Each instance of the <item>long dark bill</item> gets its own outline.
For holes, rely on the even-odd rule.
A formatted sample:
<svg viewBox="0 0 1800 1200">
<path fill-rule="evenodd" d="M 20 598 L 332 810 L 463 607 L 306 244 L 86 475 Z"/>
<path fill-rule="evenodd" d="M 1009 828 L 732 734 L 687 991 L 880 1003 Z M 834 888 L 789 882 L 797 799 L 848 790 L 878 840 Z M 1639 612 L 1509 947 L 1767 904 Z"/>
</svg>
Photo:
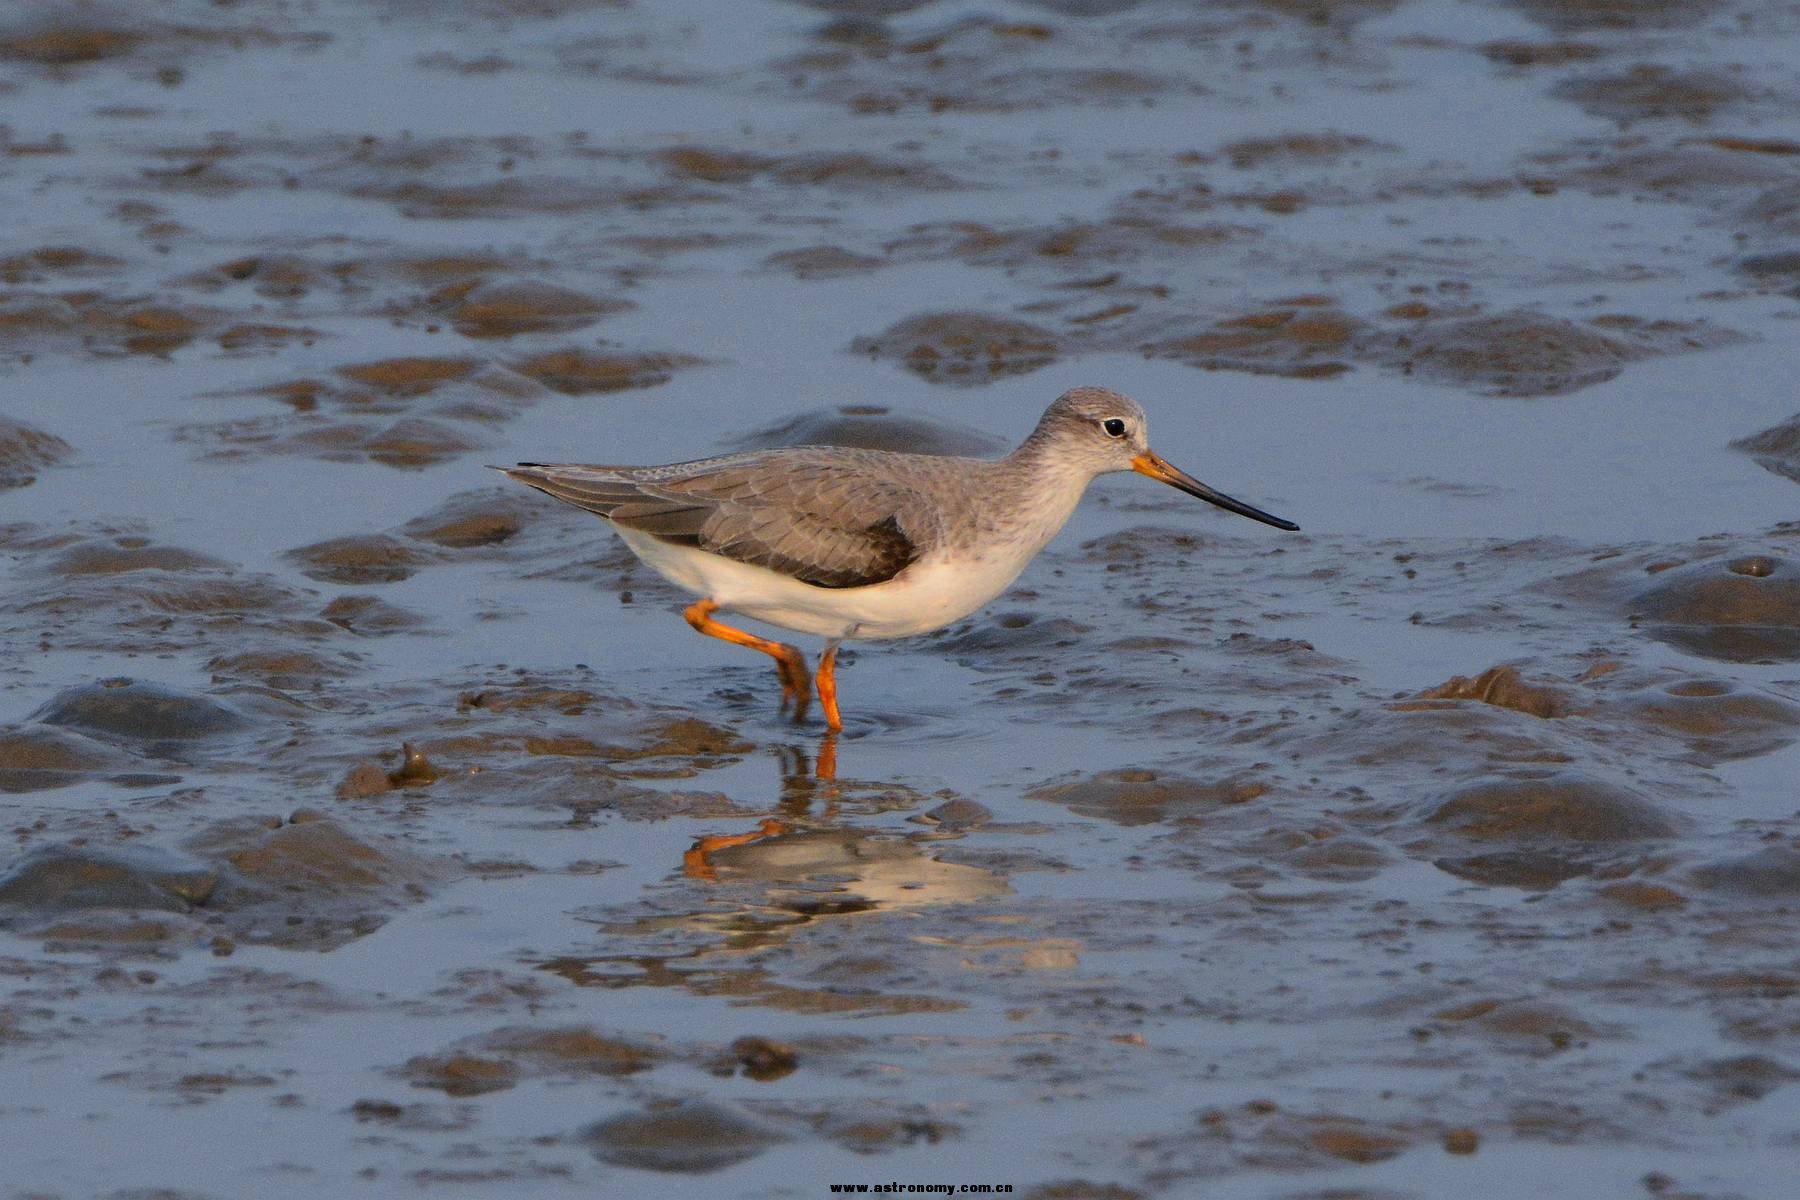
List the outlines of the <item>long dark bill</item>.
<svg viewBox="0 0 1800 1200">
<path fill-rule="evenodd" d="M 1146 451 L 1132 459 L 1133 469 L 1137 472 L 1170 485 L 1188 494 L 1232 512 L 1284 530 L 1298 531 L 1298 525 L 1245 504 L 1206 485 L 1172 465 L 1152 451 Z"/>
</svg>

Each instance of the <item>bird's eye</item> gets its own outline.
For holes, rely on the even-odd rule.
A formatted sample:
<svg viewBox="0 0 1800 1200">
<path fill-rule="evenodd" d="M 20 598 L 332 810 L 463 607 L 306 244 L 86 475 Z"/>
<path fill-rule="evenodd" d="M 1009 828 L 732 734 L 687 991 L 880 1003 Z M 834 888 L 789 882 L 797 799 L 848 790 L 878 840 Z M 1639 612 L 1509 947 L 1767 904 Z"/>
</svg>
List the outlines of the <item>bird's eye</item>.
<svg viewBox="0 0 1800 1200">
<path fill-rule="evenodd" d="M 1115 438 L 1123 437 L 1126 432 L 1126 424 L 1124 420 L 1117 418 L 1113 418 L 1102 421 L 1102 427 L 1106 434 Z"/>
</svg>

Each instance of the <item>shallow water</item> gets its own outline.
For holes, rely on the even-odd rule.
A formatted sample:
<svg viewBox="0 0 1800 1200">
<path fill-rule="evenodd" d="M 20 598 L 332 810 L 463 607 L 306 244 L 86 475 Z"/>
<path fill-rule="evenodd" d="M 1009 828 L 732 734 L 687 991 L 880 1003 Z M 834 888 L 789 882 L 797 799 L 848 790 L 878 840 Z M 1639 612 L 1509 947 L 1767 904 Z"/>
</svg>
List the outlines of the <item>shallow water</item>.
<svg viewBox="0 0 1800 1200">
<path fill-rule="evenodd" d="M 1792 913 L 1799 893 L 1800 585 L 1794 506 L 1800 22 L 1780 4 L 1288 3 L 285 5 L 253 1 L 158 10 L 68 4 L 1 21 L 0 466 L 0 774 L 15 845 L 0 871 L 0 1138 L 7 1196 L 519 1194 L 827 1195 L 831 1182 L 1002 1183 L 1036 1197 L 1781 1196 L 1800 1120 Z M 858 436 L 1014 441 L 1064 387 L 1097 381 L 1143 400 L 1159 452 L 1217 487 L 1304 526 L 1282 536 L 1133 478 L 1101 480 L 1065 533 L 990 610 L 934 636 L 846 655 L 842 738 L 781 718 L 767 664 L 686 630 L 679 601 L 591 520 L 486 475 L 483 462 L 675 460 L 859 411 Z"/>
</svg>

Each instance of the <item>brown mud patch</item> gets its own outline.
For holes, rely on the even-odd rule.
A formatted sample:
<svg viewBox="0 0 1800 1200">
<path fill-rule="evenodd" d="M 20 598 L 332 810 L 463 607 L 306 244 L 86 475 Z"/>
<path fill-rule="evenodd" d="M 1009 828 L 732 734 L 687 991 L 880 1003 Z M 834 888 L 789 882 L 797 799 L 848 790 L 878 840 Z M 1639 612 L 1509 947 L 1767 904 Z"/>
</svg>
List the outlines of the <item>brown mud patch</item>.
<svg viewBox="0 0 1800 1200">
<path fill-rule="evenodd" d="M 1786 558 L 1768 554 L 1751 554 L 1711 560 L 1663 572 L 1630 602 L 1630 615 L 1654 637 L 1700 657 L 1729 662 L 1771 662 L 1800 660 L 1800 568 Z"/>
<path fill-rule="evenodd" d="M 1437 1036 L 1476 1035 L 1486 1038 L 1502 1051 L 1547 1056 L 1573 1049 L 1585 1048 L 1589 1041 L 1601 1036 L 1601 1031 L 1574 1011 L 1553 1003 L 1530 1000 L 1479 999 L 1438 1011 L 1430 1028 Z"/>
<path fill-rule="evenodd" d="M 298 565 L 302 574 L 319 581 L 352 586 L 394 582 L 409 578 L 421 566 L 433 560 L 430 556 L 395 538 L 384 535 L 353 535 L 315 543 L 286 552 L 284 557 Z"/>
<path fill-rule="evenodd" d="M 68 443 L 55 435 L 0 415 L 0 490 L 27 486 L 34 483 L 38 470 L 58 464 L 73 452 Z"/>
<path fill-rule="evenodd" d="M 523 1060 L 539 1070 L 551 1074 L 581 1076 L 627 1076 L 651 1069 L 669 1057 L 658 1047 L 610 1037 L 584 1025 L 552 1028 L 505 1028 L 485 1036 L 480 1043 L 489 1050 Z"/>
<path fill-rule="evenodd" d="M 50 845 L 31 852 L 0 876 L 0 912 L 38 921 L 92 909 L 188 913 L 209 900 L 220 880 L 216 870 L 204 864 L 141 848 L 122 850 Z"/>
<path fill-rule="evenodd" d="M 1684 71 L 1661 65 L 1643 64 L 1621 74 L 1595 74 L 1567 80 L 1557 85 L 1553 94 L 1576 103 L 1592 114 L 1625 123 L 1671 118 L 1693 123 L 1706 123 L 1722 108 L 1742 103 L 1751 95 L 1740 81 L 1728 74 L 1709 70 Z"/>
<path fill-rule="evenodd" d="M 502 545 L 517 535 L 534 515 L 543 511 L 542 506 L 529 497 L 520 495 L 516 488 L 493 488 L 458 493 L 437 507 L 407 522 L 399 531 L 407 536 L 450 550 L 468 550 Z"/>
<path fill-rule="evenodd" d="M 340 596 L 327 603 L 317 614 L 325 621 L 355 635 L 367 637 L 378 637 L 411 631 L 426 626 L 427 619 L 414 611 L 391 604 L 374 595 L 352 594 Z"/>
<path fill-rule="evenodd" d="M 393 396 L 410 396 L 430 393 L 445 384 L 468 378 L 481 366 L 480 359 L 446 357 L 400 357 L 352 364 L 338 368 L 337 373 L 348 380 Z"/>
<path fill-rule="evenodd" d="M 1538 779 L 1505 780 L 1481 784 L 1459 791 L 1432 810 L 1425 820 L 1474 841 L 1516 841 L 1547 838 L 1570 842 L 1610 843 L 1672 838 L 1677 827 L 1648 801 L 1618 786 L 1571 774 Z"/>
<path fill-rule="evenodd" d="M 536 354 L 513 363 L 515 370 L 553 390 L 568 395 L 584 395 L 653 387 L 666 383 L 677 370 L 700 365 L 705 360 L 684 354 L 593 351 L 577 348 L 569 348 Z"/>
<path fill-rule="evenodd" d="M 1623 847 L 1668 841 L 1679 833 L 1679 825 L 1644 798 L 1618 786 L 1570 772 L 1545 777 L 1500 779 L 1460 789 L 1424 816 L 1429 848 L 1451 852 L 1433 858 L 1434 866 L 1475 883 L 1537 891 L 1604 868 L 1618 870 L 1615 861 L 1633 862 Z"/>
<path fill-rule="evenodd" d="M 821 152 L 778 158 L 716 148 L 683 145 L 664 152 L 660 158 L 666 169 L 677 176 L 715 184 L 742 184 L 761 178 L 788 185 L 891 190 L 909 189 L 930 191 L 955 189 L 963 185 L 952 175 L 928 162 L 880 157 L 858 152 Z"/>
<path fill-rule="evenodd" d="M 1568 0 L 1513 0 L 1513 5 L 1529 18 L 1549 28 L 1564 32 L 1613 31 L 1654 31 L 1675 29 L 1705 21 L 1719 8 L 1718 0 Z"/>
<path fill-rule="evenodd" d="M 734 440 L 731 448 L 744 450 L 806 445 L 838 446 L 905 453 L 985 457 L 1006 449 L 1005 440 L 974 429 L 949 423 L 895 414 L 882 406 L 860 405 L 800 414 L 764 427 Z"/>
<path fill-rule="evenodd" d="M 16 356 L 38 353 L 77 353 L 99 357 L 138 355 L 166 357 L 207 333 L 215 333 L 234 322 L 224 311 L 183 304 L 113 296 L 97 291 L 85 290 L 53 293 L 22 291 L 0 293 L 0 351 Z M 289 331 L 296 340 L 307 337 L 307 331 L 296 329 Z"/>
<path fill-rule="evenodd" d="M 222 398 L 273 401 L 286 410 L 275 414 L 187 424 L 178 429 L 178 439 L 205 447 L 208 457 L 227 459 L 266 455 L 307 457 L 343 462 L 367 461 L 399 469 L 420 470 L 490 445 L 496 428 L 548 394 L 539 384 L 507 369 L 472 358 L 409 356 L 349 364 L 334 372 L 336 379 L 305 377 L 225 394 Z"/>
<path fill-rule="evenodd" d="M 553 284 L 525 281 L 453 285 L 434 294 L 428 303 L 440 310 L 456 331 L 467 337 L 483 339 L 506 339 L 526 334 L 575 332 L 607 316 L 636 307 L 627 300 L 595 297 Z"/>
<path fill-rule="evenodd" d="M 774 66 L 787 81 L 781 93 L 839 104 L 855 114 L 953 113 L 1007 113 L 1085 105 L 1111 106 L 1141 103 L 1148 98 L 1201 94 L 1198 84 L 1117 65 L 1072 64 L 1054 52 L 1057 39 L 1051 26 L 974 16 L 901 38 L 891 38 L 883 26 L 847 18 L 822 28 L 818 47 L 779 61 Z"/>
<path fill-rule="evenodd" d="M 118 769 L 130 761 L 110 746 L 53 728 L 19 726 L 10 728 L 0 727 L 0 792 L 13 794 L 58 788 L 92 777 L 99 772 Z"/>
<path fill-rule="evenodd" d="M 69 728 L 102 740 L 135 745 L 155 751 L 168 749 L 177 744 L 201 742 L 237 735 L 252 724 L 243 714 L 214 700 L 153 684 L 122 678 L 116 678 L 62 692 L 34 716 L 44 724 Z"/>
<path fill-rule="evenodd" d="M 124 260 L 73 245 L 45 246 L 0 258 L 0 282 L 11 285 L 43 283 L 60 276 L 71 275 L 78 277 L 110 273 L 125 265 Z"/>
<path fill-rule="evenodd" d="M 1203 332 L 1176 335 L 1143 346 L 1146 356 L 1175 359 L 1208 370 L 1238 370 L 1303 379 L 1328 379 L 1351 369 L 1345 358 L 1361 324 L 1326 303 L 1314 306 L 1275 308 L 1220 320 Z"/>
<path fill-rule="evenodd" d="M 1722 860 L 1696 867 L 1689 874 L 1698 886 L 1713 892 L 1759 899 L 1776 899 L 1788 901 L 1800 896 L 1800 849 L 1792 845 L 1772 847 L 1746 855 Z"/>
<path fill-rule="evenodd" d="M 836 245 L 823 244 L 776 252 L 763 259 L 763 266 L 788 272 L 801 279 L 823 279 L 855 274 L 872 270 L 883 265 L 884 259 L 857 253 Z"/>
<path fill-rule="evenodd" d="M 859 337 L 849 347 L 854 353 L 895 361 L 928 381 L 964 385 L 985 383 L 997 378 L 1025 374 L 1051 364 L 1065 352 L 1054 333 L 1029 322 L 977 312 L 944 312 L 923 314 L 902 320 L 878 335 Z"/>
<path fill-rule="evenodd" d="M 1553 686 L 1527 682 L 1515 666 L 1502 665 L 1490 669 L 1473 678 L 1455 676 L 1443 684 L 1418 694 L 1418 699 L 1475 700 L 1546 719 L 1566 716 L 1572 709 L 1568 694 Z"/>
<path fill-rule="evenodd" d="M 1780 424 L 1732 442 L 1731 448 L 1750 455 L 1760 466 L 1800 484 L 1800 414 Z M 1795 260 L 1795 273 L 1800 276 L 1800 255 Z"/>
<path fill-rule="evenodd" d="M 1129 826 L 1203 815 L 1221 808 L 1250 803 L 1269 792 L 1268 784 L 1252 779 L 1208 781 L 1147 769 L 1122 769 L 1068 782 L 1050 784 L 1026 792 L 1027 798 L 1062 804 L 1076 814 Z"/>
<path fill-rule="evenodd" d="M 287 820 L 247 817 L 218 822 L 186 840 L 187 851 L 220 864 L 218 885 L 205 904 L 239 940 L 302 949 L 329 949 L 379 929 L 393 909 L 425 899 L 444 872 L 436 863 L 406 848 L 398 838 L 358 834 L 314 809 L 297 809 Z"/>
<path fill-rule="evenodd" d="M 1528 397 L 1559 395 L 1614 378 L 1630 363 L 1654 355 L 1707 348 L 1732 338 L 1728 333 L 1701 326 L 1618 317 L 1579 322 L 1523 310 L 1486 316 L 1424 323 L 1404 332 L 1379 332 L 1365 340 L 1363 350 L 1383 366 L 1419 378 L 1470 388 L 1490 395 Z"/>
<path fill-rule="evenodd" d="M 688 1175 L 708 1174 L 748 1160 L 789 1139 L 788 1135 L 732 1107 L 704 1101 L 687 1101 L 611 1117 L 588 1128 L 580 1135 L 602 1161 L 641 1170 Z"/>
<path fill-rule="evenodd" d="M 146 570 L 179 573 L 231 571 L 233 565 L 217 557 L 179 547 L 156 544 L 139 535 L 127 534 L 108 539 L 95 539 L 77 545 L 55 556 L 47 565 L 47 569 L 55 574 L 74 577 L 116 574 Z"/>
<path fill-rule="evenodd" d="M 1628 718 L 1649 729 L 1682 739 L 1690 746 L 1695 761 L 1708 765 L 1772 753 L 1800 739 L 1800 705 L 1725 680 L 1687 679 L 1661 687 L 1651 686 L 1623 698 L 1618 707 Z"/>
</svg>

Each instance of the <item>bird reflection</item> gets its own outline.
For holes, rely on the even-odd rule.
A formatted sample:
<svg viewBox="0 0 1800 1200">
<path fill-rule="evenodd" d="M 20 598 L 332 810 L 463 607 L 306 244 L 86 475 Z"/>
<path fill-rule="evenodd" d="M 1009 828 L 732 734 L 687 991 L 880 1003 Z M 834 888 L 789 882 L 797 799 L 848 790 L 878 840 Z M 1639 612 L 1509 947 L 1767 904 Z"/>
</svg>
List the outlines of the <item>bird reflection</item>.
<svg viewBox="0 0 1800 1200">
<path fill-rule="evenodd" d="M 822 738 L 816 754 L 810 757 L 798 746 L 788 743 L 774 748 L 781 770 L 780 794 L 777 808 L 790 822 L 810 816 L 814 800 L 823 800 L 826 806 L 819 815 L 828 819 L 836 814 L 837 733 L 831 731 Z M 718 876 L 710 857 L 715 852 L 783 834 L 789 827 L 781 819 L 770 817 L 762 820 L 757 830 L 746 833 L 702 836 L 683 854 L 683 873 L 694 879 L 716 880 Z"/>
</svg>

